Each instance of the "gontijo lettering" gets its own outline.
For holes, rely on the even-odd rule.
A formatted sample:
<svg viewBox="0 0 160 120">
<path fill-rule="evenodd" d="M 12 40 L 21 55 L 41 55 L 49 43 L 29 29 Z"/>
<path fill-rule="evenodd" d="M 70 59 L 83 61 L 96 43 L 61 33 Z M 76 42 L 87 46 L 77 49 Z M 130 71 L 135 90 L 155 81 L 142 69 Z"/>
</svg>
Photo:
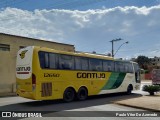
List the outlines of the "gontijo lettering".
<svg viewBox="0 0 160 120">
<path fill-rule="evenodd" d="M 30 70 L 31 72 L 31 67 L 18 67 L 16 68 L 17 74 L 29 74 Z"/>
<path fill-rule="evenodd" d="M 82 72 L 78 72 L 77 74 L 77 78 L 105 78 L 105 73 L 88 73 Z"/>
<path fill-rule="evenodd" d="M 17 66 L 16 71 L 30 71 L 32 69 L 29 67 L 18 67 Z"/>
</svg>

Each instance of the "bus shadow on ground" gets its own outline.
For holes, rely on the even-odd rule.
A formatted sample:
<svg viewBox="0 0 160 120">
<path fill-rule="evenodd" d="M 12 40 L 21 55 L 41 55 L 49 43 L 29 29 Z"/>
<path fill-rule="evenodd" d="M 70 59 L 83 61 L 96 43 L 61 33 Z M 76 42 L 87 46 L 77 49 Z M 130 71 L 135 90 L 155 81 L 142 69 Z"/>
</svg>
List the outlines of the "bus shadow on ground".
<svg viewBox="0 0 160 120">
<path fill-rule="evenodd" d="M 129 99 L 134 98 L 140 97 L 142 96 L 141 94 L 137 94 L 133 93 L 130 95 L 126 95 L 123 93 L 113 93 L 115 94 L 110 94 L 100 95 L 92 96 L 88 97 L 88 99 L 84 101 L 80 101 L 76 100 L 72 102 L 68 103 L 66 103 L 62 100 L 56 100 L 38 101 L 32 101 L 21 103 L 12 104 L 3 106 L 0 107 L 0 111 L 33 111 L 31 112 L 36 111 L 37 113 L 37 111 L 41 112 L 45 111 L 45 114 L 48 113 L 60 111 L 70 110 L 83 108 L 95 106 L 109 104 L 111 104 L 116 101 Z"/>
</svg>

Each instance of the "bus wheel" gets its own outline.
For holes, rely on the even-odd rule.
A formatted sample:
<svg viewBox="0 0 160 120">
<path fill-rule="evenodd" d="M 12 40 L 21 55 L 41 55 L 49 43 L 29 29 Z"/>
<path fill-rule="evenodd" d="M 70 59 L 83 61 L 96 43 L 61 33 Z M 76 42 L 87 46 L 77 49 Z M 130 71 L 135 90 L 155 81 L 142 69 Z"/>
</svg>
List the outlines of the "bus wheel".
<svg viewBox="0 0 160 120">
<path fill-rule="evenodd" d="M 85 87 L 81 87 L 78 91 L 77 96 L 78 100 L 82 100 L 81 101 L 86 99 L 88 96 L 88 92 L 86 88 Z"/>
<path fill-rule="evenodd" d="M 127 89 L 127 94 L 130 95 L 133 89 L 132 85 L 130 84 Z"/>
<path fill-rule="evenodd" d="M 75 96 L 75 92 L 74 89 L 70 88 L 67 88 L 64 92 L 63 96 L 63 100 L 66 102 L 70 102 L 74 100 Z"/>
</svg>

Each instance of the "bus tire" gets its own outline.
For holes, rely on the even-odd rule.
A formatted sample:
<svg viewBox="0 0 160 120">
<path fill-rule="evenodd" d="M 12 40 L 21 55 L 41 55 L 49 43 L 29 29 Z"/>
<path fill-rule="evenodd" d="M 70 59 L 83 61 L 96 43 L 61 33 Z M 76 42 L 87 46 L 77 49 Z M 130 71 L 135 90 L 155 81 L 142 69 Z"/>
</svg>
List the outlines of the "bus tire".
<svg viewBox="0 0 160 120">
<path fill-rule="evenodd" d="M 80 87 L 78 91 L 77 96 L 78 100 L 84 101 L 83 100 L 87 99 L 88 96 L 88 92 L 86 88 L 84 87 Z"/>
<path fill-rule="evenodd" d="M 132 85 L 130 85 L 132 84 L 128 85 L 127 90 L 127 95 L 130 95 L 133 89 Z"/>
<path fill-rule="evenodd" d="M 67 88 L 64 92 L 63 96 L 63 100 L 66 102 L 70 102 L 74 100 L 75 96 L 75 92 L 74 89 L 69 87 L 70 88 Z"/>
</svg>

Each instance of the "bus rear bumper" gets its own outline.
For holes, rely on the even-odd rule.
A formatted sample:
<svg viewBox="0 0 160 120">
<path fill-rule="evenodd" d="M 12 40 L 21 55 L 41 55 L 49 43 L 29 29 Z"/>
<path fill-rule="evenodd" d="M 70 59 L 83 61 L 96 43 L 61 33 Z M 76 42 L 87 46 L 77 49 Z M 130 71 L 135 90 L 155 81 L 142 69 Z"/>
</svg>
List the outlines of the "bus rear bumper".
<svg viewBox="0 0 160 120">
<path fill-rule="evenodd" d="M 34 92 L 30 92 L 22 90 L 17 90 L 16 93 L 18 96 L 30 99 L 34 99 L 33 100 L 35 99 L 33 93 Z"/>
</svg>

